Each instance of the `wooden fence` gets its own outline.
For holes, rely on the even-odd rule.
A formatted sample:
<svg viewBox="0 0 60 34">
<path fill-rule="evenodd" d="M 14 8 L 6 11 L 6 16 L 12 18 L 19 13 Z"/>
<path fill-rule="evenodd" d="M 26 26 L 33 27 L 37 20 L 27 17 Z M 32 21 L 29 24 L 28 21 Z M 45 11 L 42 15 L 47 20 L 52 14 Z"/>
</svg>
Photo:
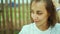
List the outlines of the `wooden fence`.
<svg viewBox="0 0 60 34">
<path fill-rule="evenodd" d="M 24 3 L 24 0 L 22 0 L 22 2 L 21 4 L 21 0 L 14 0 L 14 2 L 11 1 L 13 0 L 9 0 L 10 3 L 8 3 L 8 0 L 3 1 L 5 0 L 0 0 L 1 1 L 0 6 L 0 34 L 18 34 L 18 33 L 21 29 L 23 25 L 28 24 L 31 22 L 30 17 L 30 5 L 28 1 L 30 0 L 26 0 L 26 3 Z M 16 4 L 16 1 L 18 1 L 18 4 Z M 6 3 L 3 3 L 4 2 Z"/>
</svg>

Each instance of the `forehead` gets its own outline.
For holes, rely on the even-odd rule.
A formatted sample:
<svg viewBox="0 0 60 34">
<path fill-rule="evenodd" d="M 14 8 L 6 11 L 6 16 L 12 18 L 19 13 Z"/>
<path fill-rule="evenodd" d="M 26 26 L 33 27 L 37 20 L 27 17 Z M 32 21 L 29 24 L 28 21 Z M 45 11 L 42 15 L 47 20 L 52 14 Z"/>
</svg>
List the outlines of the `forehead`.
<svg viewBox="0 0 60 34">
<path fill-rule="evenodd" d="M 40 1 L 42 2 L 34 2 L 33 0 L 31 7 L 32 10 L 38 10 L 45 9 L 45 2 Z"/>
</svg>

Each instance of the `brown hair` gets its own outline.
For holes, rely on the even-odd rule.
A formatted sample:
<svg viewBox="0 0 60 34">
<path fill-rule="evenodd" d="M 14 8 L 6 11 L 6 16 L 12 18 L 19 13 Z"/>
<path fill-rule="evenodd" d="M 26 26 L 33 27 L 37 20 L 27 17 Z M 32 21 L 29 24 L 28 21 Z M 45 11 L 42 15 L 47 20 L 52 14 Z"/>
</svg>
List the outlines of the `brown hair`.
<svg viewBox="0 0 60 34">
<path fill-rule="evenodd" d="M 54 5 L 52 1 L 53 0 L 43 0 L 45 3 L 46 1 L 46 9 L 49 15 L 50 14 L 49 18 L 48 16 L 48 25 L 52 26 L 53 27 L 56 23 L 57 19 L 56 21 L 56 10 Z M 42 1 L 41 0 L 32 0 L 30 5 L 31 5 L 33 1 L 38 2 Z"/>
</svg>

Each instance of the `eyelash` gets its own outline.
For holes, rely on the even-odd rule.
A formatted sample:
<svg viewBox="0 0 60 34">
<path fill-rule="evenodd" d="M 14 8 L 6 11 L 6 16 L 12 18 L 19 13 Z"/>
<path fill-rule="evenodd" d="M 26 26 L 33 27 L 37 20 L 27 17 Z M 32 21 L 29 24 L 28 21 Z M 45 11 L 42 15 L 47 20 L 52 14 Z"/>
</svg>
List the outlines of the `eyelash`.
<svg viewBox="0 0 60 34">
<path fill-rule="evenodd" d="M 44 14 L 42 13 L 36 13 L 39 15 Z"/>
<path fill-rule="evenodd" d="M 42 13 L 35 13 L 38 15 L 44 14 Z M 32 12 L 31 12 L 31 13 L 35 14 Z"/>
<path fill-rule="evenodd" d="M 42 13 L 36 12 L 38 13 L 35 14 L 40 15 L 44 13 Z M 34 12 L 32 11 L 29 12 L 34 14 Z"/>
</svg>

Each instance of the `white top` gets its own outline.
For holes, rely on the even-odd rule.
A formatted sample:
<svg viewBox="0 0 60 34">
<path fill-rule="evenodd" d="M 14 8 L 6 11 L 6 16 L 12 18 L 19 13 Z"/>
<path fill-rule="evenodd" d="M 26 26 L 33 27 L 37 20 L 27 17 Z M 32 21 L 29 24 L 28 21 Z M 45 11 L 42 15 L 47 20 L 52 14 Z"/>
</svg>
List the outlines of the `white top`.
<svg viewBox="0 0 60 34">
<path fill-rule="evenodd" d="M 58 7 L 57 6 L 56 11 L 59 11 L 60 9 L 60 7 Z"/>
<path fill-rule="evenodd" d="M 47 30 L 43 31 L 41 31 L 41 30 L 37 28 L 35 23 L 31 23 L 31 24 L 23 26 L 22 30 L 18 33 L 21 34 L 60 34 L 60 24 L 57 23 L 54 28 L 49 27 Z"/>
</svg>

